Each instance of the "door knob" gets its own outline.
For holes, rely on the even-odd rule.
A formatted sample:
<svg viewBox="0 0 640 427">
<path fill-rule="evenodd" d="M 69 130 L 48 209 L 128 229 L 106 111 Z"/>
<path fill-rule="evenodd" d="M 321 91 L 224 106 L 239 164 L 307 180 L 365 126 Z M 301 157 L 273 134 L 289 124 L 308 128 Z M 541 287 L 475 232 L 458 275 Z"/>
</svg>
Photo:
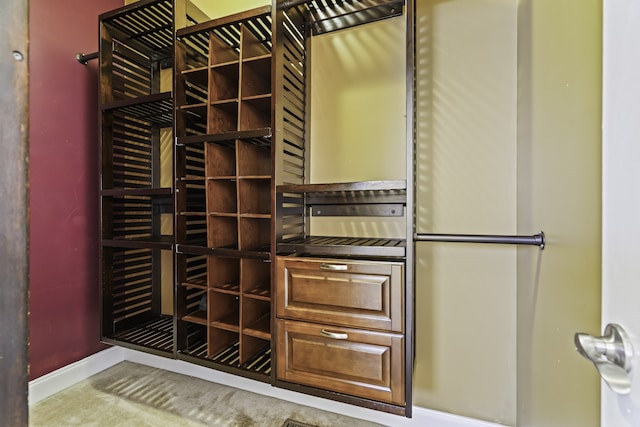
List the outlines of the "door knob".
<svg viewBox="0 0 640 427">
<path fill-rule="evenodd" d="M 622 394 L 629 394 L 631 387 L 631 383 L 629 374 L 632 368 L 631 364 L 633 355 L 633 349 L 629 338 L 625 331 L 620 325 L 614 324 L 608 324 L 605 328 L 604 335 L 600 337 L 596 337 L 583 333 L 576 333 L 574 339 L 576 350 L 583 356 L 594 364 L 602 378 L 615 393 Z"/>
</svg>

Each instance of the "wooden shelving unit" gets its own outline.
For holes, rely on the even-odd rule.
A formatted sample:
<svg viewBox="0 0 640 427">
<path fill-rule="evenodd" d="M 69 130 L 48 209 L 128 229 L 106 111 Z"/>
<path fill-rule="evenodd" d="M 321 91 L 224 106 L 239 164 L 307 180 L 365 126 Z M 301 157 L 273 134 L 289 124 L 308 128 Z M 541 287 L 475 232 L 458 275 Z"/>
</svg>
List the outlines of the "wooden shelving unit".
<svg viewBox="0 0 640 427">
<path fill-rule="evenodd" d="M 176 214 L 177 274 L 181 285 L 177 293 L 178 329 L 178 357 L 259 378 L 268 381 L 271 370 L 268 354 L 271 347 L 271 307 L 272 177 L 271 130 L 272 126 L 271 45 L 271 7 L 262 7 L 178 31 L 175 77 L 176 97 Z M 188 336 L 194 325 L 202 330 L 200 343 L 193 345 Z M 192 267 L 203 273 L 197 286 L 188 278 Z"/>
<path fill-rule="evenodd" d="M 167 355 L 174 352 L 172 312 L 163 309 L 162 279 L 163 275 L 163 253 L 171 253 L 173 246 L 173 232 L 162 225 L 162 214 L 173 215 L 173 190 L 169 179 L 162 179 L 161 164 L 166 161 L 161 152 L 161 139 L 170 133 L 173 125 L 173 103 L 171 89 L 161 87 L 160 74 L 173 63 L 173 32 L 174 12 L 172 0 L 143 1 L 100 15 L 100 71 L 101 93 L 100 99 L 101 151 L 100 173 L 101 229 L 101 261 L 102 339 L 107 342 Z"/>
<path fill-rule="evenodd" d="M 413 342 L 413 237 L 339 236 L 313 235 L 309 230 L 313 217 L 405 217 L 406 236 L 413 236 L 413 134 L 407 125 L 407 176 L 399 180 L 309 183 L 309 65 L 311 37 L 401 15 L 407 19 L 407 65 L 412 66 L 413 3 L 402 0 L 374 0 L 347 2 L 339 0 L 275 1 L 271 5 L 200 23 L 183 15 L 177 25 L 176 15 L 195 10 L 180 0 L 141 0 L 100 16 L 101 148 L 100 155 L 102 340 L 111 343 L 172 357 L 327 398 L 410 416 Z M 413 105 L 413 79 L 407 72 L 407 105 Z M 161 83 L 168 70 L 173 79 L 170 85 Z M 407 123 L 412 123 L 412 111 L 407 110 Z"/>
<path fill-rule="evenodd" d="M 350 182 L 311 182 L 309 178 L 310 151 L 310 85 L 314 83 L 310 69 L 311 37 L 401 15 L 406 18 L 408 71 L 413 66 L 412 45 L 413 16 L 412 2 L 379 0 L 348 2 L 333 0 L 294 2 L 277 0 L 274 7 L 275 63 L 274 79 L 276 84 L 274 153 L 275 165 L 276 303 L 276 385 L 292 389 L 407 416 L 411 416 L 411 401 L 413 338 L 413 241 L 413 213 L 413 156 L 412 109 L 407 110 L 407 140 L 386 142 L 407 151 L 407 167 L 403 179 L 374 181 L 366 180 Z M 322 216 L 337 218 L 366 217 L 395 220 L 404 217 L 404 225 L 397 236 L 390 238 L 348 233 L 350 227 L 341 228 L 342 235 L 313 235 L 312 222 Z M 407 105 L 412 105 L 413 77 L 407 72 Z M 386 118 L 370 117 L 374 121 Z"/>
</svg>

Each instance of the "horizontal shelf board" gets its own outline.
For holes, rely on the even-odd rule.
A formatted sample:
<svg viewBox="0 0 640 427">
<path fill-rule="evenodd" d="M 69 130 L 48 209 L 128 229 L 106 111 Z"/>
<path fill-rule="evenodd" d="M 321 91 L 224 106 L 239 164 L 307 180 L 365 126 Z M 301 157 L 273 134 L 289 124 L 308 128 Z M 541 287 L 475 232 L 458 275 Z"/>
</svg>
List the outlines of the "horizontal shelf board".
<svg viewBox="0 0 640 427">
<path fill-rule="evenodd" d="M 233 212 L 220 212 L 210 211 L 209 213 L 208 211 L 208 216 L 213 217 L 226 217 L 237 218 L 237 213 Z"/>
<path fill-rule="evenodd" d="M 256 329 L 251 328 L 253 327 L 248 327 L 244 329 L 243 328 L 242 332 L 245 336 L 246 335 L 266 340 L 270 340 L 271 336 L 270 332 L 267 332 Z"/>
<path fill-rule="evenodd" d="M 211 65 L 210 68 L 216 70 L 214 69 L 226 68 L 232 66 L 236 66 L 240 63 L 239 59 L 234 59 L 236 60 L 232 60 L 218 63 L 214 64 Z"/>
<path fill-rule="evenodd" d="M 191 104 L 186 104 L 178 106 L 179 109 L 184 110 L 201 109 L 205 109 L 205 114 L 207 105 L 206 103 L 193 103 Z"/>
<path fill-rule="evenodd" d="M 210 288 L 211 290 L 216 292 L 234 295 L 239 295 L 240 286 L 236 283 L 228 283 L 224 284 L 220 284 L 212 285 Z"/>
<path fill-rule="evenodd" d="M 269 219 L 271 218 L 271 214 L 267 213 L 242 213 L 238 216 L 241 218 L 245 218 L 264 219 Z"/>
<path fill-rule="evenodd" d="M 406 254 L 406 240 L 402 239 L 370 238 L 338 237 L 324 236 L 309 236 L 305 238 L 293 239 L 277 243 L 277 248 L 278 252 L 294 252 L 315 255 L 372 256 L 391 257 L 404 257 Z"/>
<path fill-rule="evenodd" d="M 168 127 L 172 125 L 172 118 L 173 104 L 171 91 L 159 93 L 115 101 L 102 105 L 102 111 L 108 111 L 119 110 L 125 114 L 137 118 L 142 119 L 156 123 L 157 122 L 163 123 L 169 121 Z"/>
<path fill-rule="evenodd" d="M 120 332 L 104 337 L 106 342 L 117 343 L 121 342 L 131 344 L 143 348 L 148 348 L 170 353 L 173 352 L 173 318 L 169 316 L 161 316 L 157 318 Z"/>
<path fill-rule="evenodd" d="M 164 188 L 123 188 L 105 189 L 101 191 L 101 196 L 127 196 L 131 195 L 138 196 L 171 196 L 173 193 L 172 189 L 163 187 Z"/>
<path fill-rule="evenodd" d="M 231 319 L 235 316 L 233 314 L 222 319 L 210 322 L 210 326 L 216 328 L 225 330 L 233 332 L 239 332 L 239 325 L 236 323 L 234 323 L 234 319 Z M 237 323 L 237 318 L 238 314 L 236 313 L 236 321 Z"/>
<path fill-rule="evenodd" d="M 243 296 L 248 298 L 260 300 L 265 301 L 271 301 L 271 293 L 269 284 L 262 286 L 256 287 L 244 292 Z"/>
<path fill-rule="evenodd" d="M 237 98 L 227 98 L 229 99 L 225 99 L 215 100 L 210 102 L 210 105 L 215 106 L 223 106 L 232 105 L 234 106 L 239 103 L 239 99 Z"/>
<path fill-rule="evenodd" d="M 230 24 L 236 24 L 236 23 L 250 20 L 270 17 L 271 11 L 271 5 L 264 6 L 230 15 L 184 28 L 177 31 L 177 37 L 179 38 L 203 32 L 208 32 L 213 29 L 226 26 Z"/>
<path fill-rule="evenodd" d="M 244 96 L 240 99 L 243 101 L 259 100 L 270 99 L 271 97 L 271 93 L 267 93 L 263 94 L 253 95 L 248 96 Z"/>
<path fill-rule="evenodd" d="M 163 51 L 167 55 L 172 52 L 173 42 L 173 8 L 171 0 L 142 0 L 99 15 L 100 21 L 108 24 L 123 32 L 132 39 L 143 45 L 151 51 Z"/>
<path fill-rule="evenodd" d="M 207 357 L 207 343 L 204 339 L 198 342 L 191 343 L 188 348 L 178 350 L 177 354 L 177 358 L 183 360 L 236 374 L 247 376 L 249 373 L 253 379 L 264 381 L 268 380 L 268 376 L 271 372 L 271 355 L 270 346 L 268 343 L 244 364 L 238 366 L 239 356 L 239 341 L 236 341 L 211 357 Z M 236 361 L 235 365 L 232 361 Z"/>
<path fill-rule="evenodd" d="M 177 215 L 184 216 L 197 217 L 201 217 L 206 218 L 207 215 L 206 212 L 202 211 L 197 211 L 199 212 L 193 211 L 182 211 L 177 213 L 179 214 Z"/>
<path fill-rule="evenodd" d="M 205 246 L 201 246 L 184 244 L 178 244 L 176 248 L 176 253 L 181 253 L 199 255 L 209 255 L 233 258 L 270 259 L 271 256 L 270 247 L 261 248 L 251 251 L 233 249 L 223 248 L 209 248 Z"/>
<path fill-rule="evenodd" d="M 207 142 L 233 142 L 237 139 L 240 139 L 258 146 L 269 146 L 271 142 L 272 131 L 270 127 L 241 131 L 233 131 L 214 134 L 185 136 L 177 138 L 177 144 L 182 145 L 197 144 Z"/>
<path fill-rule="evenodd" d="M 238 178 L 234 175 L 221 175 L 219 176 L 209 176 L 205 178 L 208 180 L 216 180 L 227 181 L 231 181 L 235 182 L 237 179 Z"/>
<path fill-rule="evenodd" d="M 206 281 L 203 279 L 198 281 L 190 280 L 179 283 L 184 287 L 187 287 L 200 289 L 204 290 L 207 289 L 207 285 Z"/>
<path fill-rule="evenodd" d="M 325 193 L 348 192 L 386 191 L 406 191 L 406 180 L 384 180 L 382 181 L 366 181 L 342 183 L 297 184 L 281 185 L 276 187 L 276 191 L 280 193 Z"/>
<path fill-rule="evenodd" d="M 373 22 L 380 20 L 402 15 L 403 11 L 404 0 L 369 0 L 352 3 L 339 0 L 313 0 L 308 2 L 308 18 L 312 25 L 312 29 L 313 35 L 317 35 L 348 28 Z"/>
<path fill-rule="evenodd" d="M 268 313 L 263 316 L 255 320 L 249 324 L 243 327 L 242 333 L 248 335 L 267 340 L 271 338 L 270 327 L 270 314 Z"/>
<path fill-rule="evenodd" d="M 270 176 L 272 175 L 238 175 L 237 178 L 241 180 L 254 180 L 258 181 L 261 180 L 266 181 L 270 181 L 272 177 Z"/>
<path fill-rule="evenodd" d="M 272 58 L 272 56 L 270 53 L 266 53 L 266 54 L 254 56 L 251 56 L 243 58 L 243 62 L 245 63 L 255 61 L 259 61 Z"/>
<path fill-rule="evenodd" d="M 202 325 L 207 325 L 207 316 L 206 312 L 198 310 L 198 311 L 191 313 L 188 314 L 182 317 L 182 320 Z"/>
<path fill-rule="evenodd" d="M 130 248 L 139 248 L 160 249 L 171 250 L 173 245 L 173 236 L 167 236 L 169 235 L 152 238 L 126 239 L 104 239 L 100 241 L 103 246 Z"/>
</svg>

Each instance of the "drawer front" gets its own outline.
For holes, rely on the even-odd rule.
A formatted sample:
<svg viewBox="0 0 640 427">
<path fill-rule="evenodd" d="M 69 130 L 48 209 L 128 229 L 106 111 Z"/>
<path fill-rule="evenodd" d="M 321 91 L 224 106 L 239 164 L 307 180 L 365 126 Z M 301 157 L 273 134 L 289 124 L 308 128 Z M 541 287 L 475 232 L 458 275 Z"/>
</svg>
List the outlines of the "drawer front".
<svg viewBox="0 0 640 427">
<path fill-rule="evenodd" d="M 296 321 L 277 320 L 278 337 L 277 346 L 277 373 L 278 379 L 369 399 L 399 405 L 405 405 L 403 354 L 404 340 L 402 335 L 389 333 L 366 331 L 347 328 L 339 328 Z"/>
<path fill-rule="evenodd" d="M 399 332 L 403 332 L 403 299 L 404 263 L 287 257 L 277 257 L 277 300 L 276 304 L 278 317 L 360 328 Z"/>
</svg>

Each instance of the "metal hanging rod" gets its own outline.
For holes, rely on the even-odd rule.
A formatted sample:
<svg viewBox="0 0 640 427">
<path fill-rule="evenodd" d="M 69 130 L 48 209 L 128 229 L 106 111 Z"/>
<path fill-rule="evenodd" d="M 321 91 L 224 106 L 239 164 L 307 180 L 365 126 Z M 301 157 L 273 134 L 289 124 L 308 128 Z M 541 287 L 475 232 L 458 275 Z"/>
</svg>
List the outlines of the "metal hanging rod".
<svg viewBox="0 0 640 427">
<path fill-rule="evenodd" d="M 496 235 L 475 235 L 453 234 L 423 234 L 419 233 L 414 236 L 414 241 L 431 242 L 449 242 L 472 243 L 510 244 L 534 245 L 543 250 L 546 242 L 544 232 L 541 231 L 533 236 L 518 236 Z"/>
<path fill-rule="evenodd" d="M 77 53 L 75 59 L 80 63 L 84 65 L 86 65 L 87 64 L 89 60 L 97 59 L 100 53 L 96 52 L 92 52 L 94 53 L 85 54 L 81 53 Z"/>
</svg>

